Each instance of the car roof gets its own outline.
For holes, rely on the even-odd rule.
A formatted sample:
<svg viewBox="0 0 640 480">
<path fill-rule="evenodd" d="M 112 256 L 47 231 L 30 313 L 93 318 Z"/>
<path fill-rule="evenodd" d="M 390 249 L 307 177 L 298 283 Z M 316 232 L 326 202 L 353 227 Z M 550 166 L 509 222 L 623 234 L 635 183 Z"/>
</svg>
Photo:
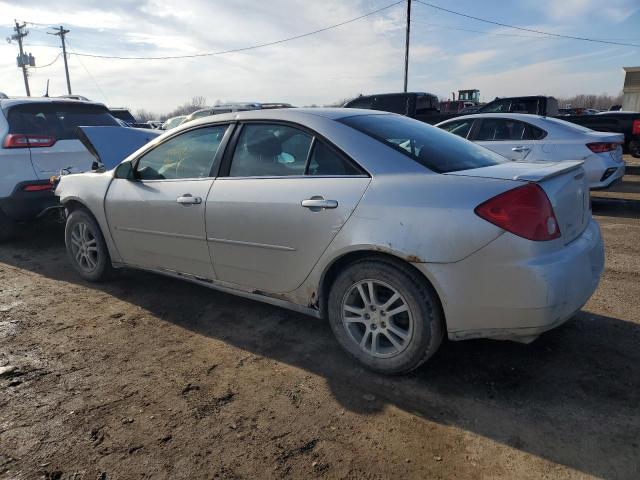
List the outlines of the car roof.
<svg viewBox="0 0 640 480">
<path fill-rule="evenodd" d="M 97 102 L 78 100 L 69 98 L 45 97 L 13 97 L 8 99 L 0 99 L 0 108 L 5 109 L 18 105 L 44 103 L 67 103 L 65 104 L 74 103 L 85 105 L 96 105 L 105 106 L 103 103 Z"/>
<path fill-rule="evenodd" d="M 343 118 L 364 115 L 395 115 L 387 112 L 373 110 L 346 108 L 289 108 L 285 109 L 264 109 L 234 112 L 214 115 L 200 118 L 180 126 L 190 128 L 195 125 L 204 124 L 234 121 L 251 120 L 266 120 L 283 121 L 302 122 L 312 116 L 318 116 L 333 120 L 337 120 Z"/>
</svg>

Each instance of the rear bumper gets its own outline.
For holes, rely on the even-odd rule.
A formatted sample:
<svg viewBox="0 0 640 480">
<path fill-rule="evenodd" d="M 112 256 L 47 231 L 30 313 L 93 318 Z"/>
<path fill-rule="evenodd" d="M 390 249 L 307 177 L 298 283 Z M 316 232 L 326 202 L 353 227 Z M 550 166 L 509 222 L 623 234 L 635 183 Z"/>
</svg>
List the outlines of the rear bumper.
<svg viewBox="0 0 640 480">
<path fill-rule="evenodd" d="M 50 189 L 41 191 L 25 191 L 24 188 L 28 185 L 49 185 L 49 180 L 35 180 L 18 183 L 9 197 L 0 198 L 0 209 L 10 218 L 16 221 L 26 221 L 33 220 L 47 211 L 55 208 L 59 206 L 59 200 Z"/>
<path fill-rule="evenodd" d="M 487 246 L 463 260 L 452 264 L 416 264 L 434 284 L 440 295 L 447 323 L 448 336 L 452 340 L 475 338 L 505 339 L 526 342 L 533 340 L 540 334 L 561 324 L 573 316 L 588 300 L 596 289 L 604 266 L 604 249 L 598 225 L 593 219 L 581 235 L 559 251 L 543 254 L 532 254 L 523 259 L 510 258 L 508 253 L 513 247 L 514 236 L 506 233 Z"/>
<path fill-rule="evenodd" d="M 602 189 L 610 187 L 614 183 L 621 179 L 625 173 L 625 162 L 621 159 L 615 159 L 608 153 L 590 155 L 585 161 L 584 165 L 590 189 Z"/>
</svg>

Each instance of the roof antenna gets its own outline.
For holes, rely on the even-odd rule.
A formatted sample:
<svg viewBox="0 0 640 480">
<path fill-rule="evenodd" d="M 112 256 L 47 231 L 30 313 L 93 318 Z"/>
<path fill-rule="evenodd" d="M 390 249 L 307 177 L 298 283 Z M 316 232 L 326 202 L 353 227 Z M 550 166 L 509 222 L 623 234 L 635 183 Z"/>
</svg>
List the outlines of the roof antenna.
<svg viewBox="0 0 640 480">
<path fill-rule="evenodd" d="M 47 83 L 46 90 L 44 97 L 49 97 L 49 79 L 47 79 Z"/>
</svg>

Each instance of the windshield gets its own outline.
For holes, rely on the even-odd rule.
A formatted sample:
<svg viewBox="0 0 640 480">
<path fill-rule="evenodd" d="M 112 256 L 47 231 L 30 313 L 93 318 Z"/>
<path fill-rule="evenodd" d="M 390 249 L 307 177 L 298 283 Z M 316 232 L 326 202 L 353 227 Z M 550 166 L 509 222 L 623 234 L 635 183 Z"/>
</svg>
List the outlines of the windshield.
<svg viewBox="0 0 640 480">
<path fill-rule="evenodd" d="M 362 115 L 340 119 L 341 122 L 363 133 L 406 155 L 432 171 L 442 173 L 479 168 L 509 162 L 505 158 L 471 142 L 432 126 L 406 117 L 394 115 Z"/>
<path fill-rule="evenodd" d="M 185 116 L 181 116 L 177 117 L 174 117 L 168 120 L 163 124 L 162 128 L 166 130 L 171 129 L 178 126 L 185 118 Z"/>
</svg>

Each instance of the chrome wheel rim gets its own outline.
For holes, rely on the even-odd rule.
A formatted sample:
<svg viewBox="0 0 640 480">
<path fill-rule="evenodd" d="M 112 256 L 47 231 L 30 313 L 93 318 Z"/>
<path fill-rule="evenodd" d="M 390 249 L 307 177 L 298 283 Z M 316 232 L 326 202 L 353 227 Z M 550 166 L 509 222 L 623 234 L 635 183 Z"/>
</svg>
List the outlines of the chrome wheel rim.
<svg viewBox="0 0 640 480">
<path fill-rule="evenodd" d="M 98 261 L 98 252 L 97 241 L 87 224 L 83 222 L 79 222 L 74 225 L 71 232 L 71 248 L 74 259 L 77 264 L 83 271 L 92 272 L 97 267 Z"/>
<path fill-rule="evenodd" d="M 342 323 L 349 338 L 357 345 L 359 349 L 376 358 L 388 358 L 397 355 L 406 349 L 410 343 L 413 335 L 414 321 L 411 311 L 406 300 L 399 291 L 388 284 L 379 280 L 367 279 L 358 282 L 352 285 L 343 298 L 341 306 Z"/>
</svg>

